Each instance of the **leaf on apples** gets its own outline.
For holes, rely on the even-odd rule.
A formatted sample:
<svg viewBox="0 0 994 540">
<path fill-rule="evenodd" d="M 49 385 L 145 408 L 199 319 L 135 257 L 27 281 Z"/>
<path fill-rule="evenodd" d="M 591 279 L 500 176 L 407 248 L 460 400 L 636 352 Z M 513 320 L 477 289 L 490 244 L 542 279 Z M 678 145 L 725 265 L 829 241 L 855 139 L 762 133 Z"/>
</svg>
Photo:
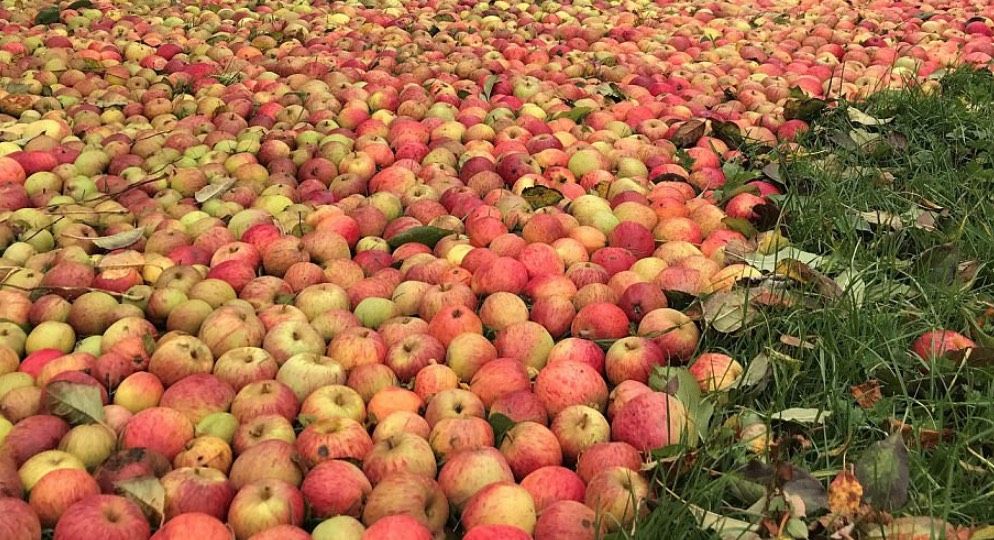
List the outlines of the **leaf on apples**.
<svg viewBox="0 0 994 540">
<path fill-rule="evenodd" d="M 515 425 L 514 421 L 505 415 L 494 412 L 489 415 L 488 420 L 493 430 L 494 434 L 495 446 L 499 446 L 507 432 Z"/>
<path fill-rule="evenodd" d="M 165 491 L 159 479 L 154 476 L 144 476 L 120 481 L 115 484 L 115 488 L 119 494 L 135 502 L 142 510 L 146 517 L 154 527 L 161 526 L 164 518 L 165 500 Z"/>
<path fill-rule="evenodd" d="M 47 408 L 53 415 L 58 416 L 73 424 L 84 424 L 101 423 L 104 419 L 104 412 L 100 390 L 96 386 L 66 381 L 57 381 L 48 384 L 45 388 L 45 399 Z"/>
<path fill-rule="evenodd" d="M 597 92 L 607 98 L 615 102 L 620 102 L 629 99 L 622 89 L 615 83 L 601 83 L 596 88 Z"/>
<path fill-rule="evenodd" d="M 493 88 L 499 81 L 499 77 L 496 75 L 489 75 L 486 79 L 483 86 L 483 95 L 485 100 L 490 101 L 491 95 Z"/>
<path fill-rule="evenodd" d="M 108 250 L 122 249 L 133 244 L 143 237 L 144 233 L 144 228 L 136 228 L 117 233 L 112 235 L 92 238 L 85 238 L 96 246 Z"/>
<path fill-rule="evenodd" d="M 220 182 L 206 185 L 195 193 L 195 199 L 197 203 L 203 203 L 225 192 L 235 184 L 235 178 L 228 178 Z"/>
<path fill-rule="evenodd" d="M 67 9 L 74 10 L 88 9 L 92 9 L 96 6 L 89 0 L 76 0 L 67 6 Z"/>
<path fill-rule="evenodd" d="M 827 108 L 828 102 L 822 99 L 804 96 L 799 98 L 794 98 L 787 101 L 784 106 L 784 119 L 791 120 L 795 119 L 809 122 L 820 116 L 823 111 Z M 792 89 L 790 94 L 794 95 L 794 89 Z"/>
<path fill-rule="evenodd" d="M 704 400 L 700 388 L 699 384 L 687 368 L 671 366 L 657 366 L 650 376 L 648 383 L 652 389 L 672 395 L 686 408 L 688 420 L 688 426 L 693 436 L 687 441 L 683 441 L 689 446 L 693 447 L 707 435 L 709 426 L 714 412 L 713 404 Z"/>
<path fill-rule="evenodd" d="M 443 238 L 455 233 L 454 231 L 432 226 L 419 226 L 404 231 L 390 238 L 388 242 L 391 248 L 395 248 L 401 245 L 412 242 L 420 243 L 434 249 L 435 244 Z"/>
<path fill-rule="evenodd" d="M 747 219 L 730 217 L 725 217 L 720 221 L 733 231 L 738 232 L 747 238 L 751 238 L 758 234 L 757 229 Z"/>
<path fill-rule="evenodd" d="M 896 432 L 884 440 L 878 442 L 867 448 L 856 463 L 855 471 L 856 477 L 864 489 L 864 499 L 877 510 L 892 511 L 901 508 L 908 501 L 909 472 L 908 451 L 900 432 Z"/>
<path fill-rule="evenodd" d="M 684 122 L 674 133 L 670 139 L 673 144 L 679 148 L 685 148 L 695 145 L 700 138 L 704 136 L 706 128 L 706 124 L 703 120 L 694 119 Z"/>
<path fill-rule="evenodd" d="M 773 414 L 770 419 L 781 421 L 812 425 L 823 425 L 828 417 L 832 415 L 832 411 L 827 411 L 815 408 L 789 408 Z"/>
<path fill-rule="evenodd" d="M 554 115 L 554 119 L 567 118 L 578 124 L 582 122 L 593 110 L 591 107 L 580 107 L 574 107 L 570 110 L 561 112 Z"/>
<path fill-rule="evenodd" d="M 736 148 L 740 147 L 744 144 L 745 140 L 738 125 L 733 122 L 729 122 L 711 119 L 711 124 L 712 132 L 715 137 L 731 147 Z"/>
<path fill-rule="evenodd" d="M 540 185 L 526 187 L 522 192 L 522 197 L 528 202 L 532 209 L 537 210 L 544 207 L 553 206 L 559 203 L 564 197 L 561 192 L 555 189 Z"/>
<path fill-rule="evenodd" d="M 43 9 L 39 10 L 34 20 L 34 25 L 49 25 L 59 23 L 61 22 L 61 17 L 59 8 L 56 6 L 50 6 Z"/>
</svg>

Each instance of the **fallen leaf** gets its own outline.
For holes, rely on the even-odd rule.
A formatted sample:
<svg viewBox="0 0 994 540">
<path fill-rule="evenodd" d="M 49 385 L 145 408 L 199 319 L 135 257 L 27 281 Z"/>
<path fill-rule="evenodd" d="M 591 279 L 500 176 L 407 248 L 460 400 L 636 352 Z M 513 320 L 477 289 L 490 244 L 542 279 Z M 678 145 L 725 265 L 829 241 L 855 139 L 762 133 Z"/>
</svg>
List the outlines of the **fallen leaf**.
<svg viewBox="0 0 994 540">
<path fill-rule="evenodd" d="M 994 540 L 994 525 L 989 525 L 973 530 L 969 537 L 969 540 Z"/>
<path fill-rule="evenodd" d="M 844 293 L 843 289 L 833 280 L 810 267 L 809 265 L 797 260 L 791 259 L 787 259 L 777 263 L 775 273 L 786 277 L 803 284 L 813 284 L 819 294 L 833 300 L 842 297 Z"/>
<path fill-rule="evenodd" d="M 864 112 L 852 107 L 848 107 L 846 110 L 848 118 L 851 122 L 871 127 L 881 126 L 890 123 L 894 118 L 889 118 L 879 119 L 867 114 Z"/>
<path fill-rule="evenodd" d="M 235 178 L 228 178 L 223 181 L 213 184 L 206 185 L 195 193 L 195 200 L 199 203 L 203 203 L 225 192 L 235 184 Z"/>
<path fill-rule="evenodd" d="M 875 443 L 865 450 L 856 463 L 855 472 L 857 478 L 864 489 L 864 497 L 871 506 L 878 510 L 891 511 L 896 510 L 904 506 L 908 499 L 909 474 L 908 451 L 901 433 L 896 432 L 884 440 Z"/>
<path fill-rule="evenodd" d="M 953 440 L 955 433 L 952 429 L 947 428 L 940 431 L 939 430 L 924 428 L 915 428 L 911 425 L 894 418 L 890 418 L 889 422 L 891 429 L 900 432 L 905 441 L 920 445 L 922 449 L 928 450 L 936 447 L 940 442 Z M 919 433 L 915 437 L 915 431 Z"/>
<path fill-rule="evenodd" d="M 888 212 L 876 210 L 878 211 L 859 212 L 860 218 L 871 225 L 884 226 L 896 231 L 902 230 L 905 226 L 900 216 Z"/>
<path fill-rule="evenodd" d="M 776 268 L 778 263 L 785 260 L 795 260 L 816 269 L 820 267 L 824 261 L 823 257 L 816 254 L 807 252 L 794 247 L 788 247 L 771 254 L 761 254 L 754 252 L 745 252 L 739 249 L 730 249 L 726 246 L 726 255 L 745 263 L 763 272 L 773 272 Z"/>
<path fill-rule="evenodd" d="M 701 120 L 693 119 L 685 122 L 674 132 L 670 139 L 673 144 L 679 148 L 685 148 L 696 144 L 699 139 L 704 136 L 706 128 L 705 122 Z"/>
<path fill-rule="evenodd" d="M 784 104 L 784 118 L 787 120 L 799 119 L 805 121 L 811 121 L 818 117 L 824 110 L 828 104 L 825 100 L 804 96 L 806 97 L 791 99 Z"/>
<path fill-rule="evenodd" d="M 117 233 L 113 235 L 90 238 L 85 238 L 96 246 L 106 250 L 114 250 L 124 248 L 133 244 L 143 237 L 144 233 L 144 228 L 135 228 Z"/>
<path fill-rule="evenodd" d="M 695 517 L 698 521 L 698 525 L 703 529 L 713 531 L 723 539 L 728 538 L 746 538 L 746 534 L 754 534 L 759 530 L 756 525 L 740 520 L 721 515 L 704 509 L 692 504 L 688 504 L 688 509 Z"/>
<path fill-rule="evenodd" d="M 764 353 L 760 353 L 749 362 L 745 370 L 739 380 L 737 386 L 742 387 L 756 386 L 766 381 L 771 369 L 771 361 L 769 356 Z"/>
<path fill-rule="evenodd" d="M 872 379 L 864 383 L 857 385 L 851 387 L 851 392 L 854 398 L 860 407 L 864 409 L 869 409 L 882 399 L 882 395 L 880 383 L 877 379 Z"/>
<path fill-rule="evenodd" d="M 100 390 L 93 385 L 63 381 L 58 381 L 47 384 L 44 391 L 45 402 L 49 412 L 54 415 L 62 418 L 72 424 L 86 424 L 99 423 L 104 420 L 104 412 Z"/>
<path fill-rule="evenodd" d="M 740 233 L 747 238 L 754 237 L 758 232 L 751 222 L 746 219 L 740 218 L 726 217 L 721 220 L 730 230 Z"/>
<path fill-rule="evenodd" d="M 854 474 L 851 470 L 846 470 L 839 473 L 831 482 L 828 489 L 828 508 L 834 514 L 841 516 L 849 516 L 854 515 L 859 508 L 862 500 L 863 492 L 863 488 Z"/>
<path fill-rule="evenodd" d="M 750 322 L 756 317 L 757 311 L 751 308 L 747 298 L 747 290 L 737 289 L 730 292 L 721 292 L 712 294 L 702 300 L 703 318 L 707 325 L 719 332 L 730 333 L 737 331 Z"/>
<path fill-rule="evenodd" d="M 782 411 L 775 413 L 770 417 L 774 420 L 786 421 L 803 424 L 823 425 L 828 417 L 832 415 L 832 412 L 814 408 L 789 408 Z"/>
<path fill-rule="evenodd" d="M 816 350 L 816 345 L 812 342 L 803 340 L 795 336 L 785 335 L 780 335 L 779 341 L 783 344 L 791 347 L 808 349 L 809 350 Z"/>
<path fill-rule="evenodd" d="M 585 117 L 589 115 L 594 110 L 589 107 L 573 107 L 572 109 L 555 114 L 553 119 L 564 118 L 568 118 L 577 124 L 582 123 Z"/>
<path fill-rule="evenodd" d="M 401 245 L 412 242 L 419 243 L 424 245 L 430 248 L 434 248 L 438 241 L 445 237 L 455 233 L 450 230 L 432 226 L 419 226 L 404 231 L 390 238 L 388 242 L 391 248 L 395 248 Z"/>
<path fill-rule="evenodd" d="M 159 479 L 154 476 L 144 476 L 120 481 L 115 484 L 115 489 L 122 495 L 136 503 L 142 510 L 154 527 L 161 526 L 164 517 L 165 499 L 165 490 Z"/>
<path fill-rule="evenodd" d="M 544 207 L 553 206 L 562 201 L 564 197 L 560 191 L 541 185 L 537 185 L 526 188 L 522 191 L 522 197 L 531 205 L 532 209 L 536 210 Z"/>
<path fill-rule="evenodd" d="M 492 90 L 493 88 L 499 80 L 499 77 L 496 75 L 489 75 L 485 81 L 483 87 L 483 93 L 484 99 L 489 101 L 491 96 Z"/>
<path fill-rule="evenodd" d="M 971 347 L 947 352 L 943 356 L 952 362 L 956 365 L 965 365 L 973 367 L 989 367 L 994 366 L 994 348 L 986 347 Z"/>
</svg>

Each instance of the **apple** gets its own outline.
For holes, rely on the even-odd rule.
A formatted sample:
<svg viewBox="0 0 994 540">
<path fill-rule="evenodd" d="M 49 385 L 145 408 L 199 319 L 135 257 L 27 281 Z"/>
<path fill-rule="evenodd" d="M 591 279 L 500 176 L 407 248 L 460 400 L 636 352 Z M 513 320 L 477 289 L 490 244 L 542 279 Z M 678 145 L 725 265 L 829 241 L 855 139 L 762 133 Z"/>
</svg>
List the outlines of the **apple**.
<svg viewBox="0 0 994 540">
<path fill-rule="evenodd" d="M 330 417 L 315 421 L 304 428 L 298 437 L 295 445 L 301 457 L 308 466 L 312 467 L 324 461 L 335 459 L 351 459 L 362 460 L 372 448 L 373 442 L 363 426 L 353 419 L 342 417 Z"/>
<path fill-rule="evenodd" d="M 366 418 L 366 406 L 361 395 L 350 387 L 340 384 L 330 384 L 316 389 L 303 401 L 299 413 L 299 418 L 312 422 L 316 420 L 334 417 L 345 417 L 360 422 L 364 422 Z"/>
<path fill-rule="evenodd" d="M 719 353 L 705 353 L 698 356 L 689 366 L 689 370 L 700 386 L 702 391 L 709 392 L 728 390 L 736 385 L 744 371 L 743 365 L 727 355 Z"/>
<path fill-rule="evenodd" d="M 38 517 L 29 505 L 20 499 L 9 497 L 2 497 L 0 501 L 0 513 L 5 517 L 0 522 L 0 537 L 12 540 L 35 540 L 42 538 L 42 528 Z"/>
<path fill-rule="evenodd" d="M 580 454 L 592 445 L 610 440 L 611 434 L 611 428 L 607 420 L 600 411 L 584 405 L 574 405 L 564 409 L 554 417 L 550 429 L 559 442 L 565 459 L 570 462 L 575 461 Z"/>
<path fill-rule="evenodd" d="M 185 513 L 200 513 L 224 520 L 236 489 L 230 483 L 224 472 L 209 467 L 181 467 L 168 472 L 160 479 L 165 495 L 164 518 L 168 520 Z"/>
<path fill-rule="evenodd" d="M 959 333 L 949 330 L 933 330 L 923 334 L 916 339 L 912 345 L 912 352 L 924 360 L 931 360 L 952 351 L 976 347 L 975 342 Z"/>
<path fill-rule="evenodd" d="M 311 533 L 314 540 L 362 540 L 365 528 L 360 521 L 353 517 L 346 515 L 339 515 L 323 521 L 316 526 Z M 391 520 L 381 520 L 381 531 L 391 524 Z M 424 530 L 429 536 L 425 538 L 430 538 L 430 531 Z M 417 525 L 423 528 L 419 523 Z"/>
<path fill-rule="evenodd" d="M 298 489 L 289 483 L 275 479 L 261 479 L 246 485 L 238 490 L 231 502 L 227 518 L 237 540 L 245 540 L 257 533 L 279 525 L 300 525 L 304 517 L 304 498 Z"/>
<path fill-rule="evenodd" d="M 484 404 L 477 395 L 470 391 L 458 388 L 454 388 L 441 392 L 432 398 L 425 411 L 424 417 L 430 426 L 436 425 L 439 421 L 449 418 L 458 418 L 474 416 L 483 418 L 485 411 Z"/>
<path fill-rule="evenodd" d="M 490 414 L 502 414 L 515 423 L 530 421 L 544 425 L 548 425 L 548 414 L 544 405 L 537 395 L 529 390 L 521 390 L 502 395 L 491 404 Z"/>
<path fill-rule="evenodd" d="M 462 382 L 469 382 L 482 365 L 497 358 L 497 351 L 493 344 L 483 335 L 474 333 L 463 333 L 453 338 L 447 347 L 445 359 L 445 364 L 452 369 Z"/>
<path fill-rule="evenodd" d="M 196 538 L 202 540 L 230 540 L 232 533 L 223 521 L 203 513 L 192 512 L 179 515 L 165 522 L 152 536 L 152 540 L 178 540 L 186 538 Z"/>
<path fill-rule="evenodd" d="M 534 530 L 537 518 L 535 505 L 530 493 L 524 488 L 511 482 L 497 482 L 484 487 L 467 501 L 461 515 L 461 523 L 465 529 L 471 530 L 475 527 L 485 525 L 508 525 L 520 529 L 530 535 Z"/>
<path fill-rule="evenodd" d="M 114 403 L 122 406 L 134 414 L 143 410 L 157 406 L 164 393 L 164 386 L 157 376 L 151 373 L 143 371 L 138 371 L 126 377 L 118 386 L 114 394 Z"/>
<path fill-rule="evenodd" d="M 516 391 L 527 390 L 531 388 L 531 381 L 526 367 L 520 362 L 512 358 L 498 358 L 482 365 L 473 376 L 470 385 L 470 390 L 479 397 L 487 408 L 500 396 Z"/>
<path fill-rule="evenodd" d="M 324 386 L 345 384 L 347 377 L 346 371 L 342 365 L 328 357 L 321 354 L 299 353 L 285 360 L 275 378 L 293 391 L 299 402 L 303 403 L 308 396 L 317 389 Z"/>
<path fill-rule="evenodd" d="M 304 477 L 303 466 L 294 445 L 282 440 L 273 439 L 261 442 L 240 453 L 232 464 L 229 474 L 229 478 L 233 486 L 238 489 L 254 481 L 271 478 L 278 479 L 293 485 L 300 485 Z"/>
<path fill-rule="evenodd" d="M 585 503 L 595 511 L 609 531 L 625 530 L 638 518 L 647 514 L 648 510 L 645 505 L 645 500 L 650 494 L 650 484 L 636 471 L 623 467 L 612 467 L 603 470 L 590 479 L 586 487 Z"/>
<path fill-rule="evenodd" d="M 55 528 L 53 538 L 60 540 L 73 540 L 86 538 L 112 540 L 147 540 L 150 536 L 150 527 L 138 505 L 124 497 L 113 495 L 91 495 L 82 499 L 66 509 Z"/>
<path fill-rule="evenodd" d="M 565 360 L 548 365 L 540 371 L 535 381 L 534 391 L 546 407 L 549 414 L 553 418 L 564 409 L 572 405 L 586 405 L 599 410 L 604 410 L 608 399 L 608 390 L 604 379 L 592 368 L 587 364 L 569 360 Z"/>
<path fill-rule="evenodd" d="M 686 409 L 679 400 L 668 394 L 657 392 L 651 392 L 636 396 L 623 406 L 614 417 L 612 423 L 612 438 L 617 441 L 626 442 L 643 452 L 682 442 L 685 438 L 691 436 Z"/>
<path fill-rule="evenodd" d="M 430 540 L 434 537 L 433 532 L 416 518 L 408 515 L 386 515 L 368 527 L 362 535 L 362 540 L 391 540 L 397 538 L 403 538 L 407 540 Z"/>
<path fill-rule="evenodd" d="M 561 539 L 592 540 L 602 537 L 606 532 L 604 521 L 593 509 L 580 502 L 569 500 L 562 500 L 552 503 L 543 509 L 539 515 L 534 530 L 534 540 L 557 540 Z"/>
<path fill-rule="evenodd" d="M 212 373 L 221 380 L 227 383 L 237 392 L 249 384 L 255 382 L 274 379 L 278 377 L 278 373 L 281 367 L 270 354 L 263 349 L 256 347 L 237 347 L 227 351 L 218 358 L 213 366 Z"/>
<path fill-rule="evenodd" d="M 504 455 L 516 478 L 520 480 L 535 470 L 544 466 L 556 466 L 562 463 L 563 456 L 561 447 L 553 432 L 543 425 L 532 422 L 524 422 L 515 425 L 507 431 L 500 445 L 500 451 Z"/>
<path fill-rule="evenodd" d="M 426 440 L 413 434 L 399 433 L 390 437 L 376 442 L 363 460 L 363 471 L 372 484 L 376 485 L 383 479 L 392 474 L 403 473 L 419 474 L 431 478 L 435 478 L 437 471 L 436 461 L 431 447 Z"/>
<path fill-rule="evenodd" d="M 148 366 L 149 372 L 157 376 L 162 382 L 167 387 L 190 375 L 211 373 L 214 365 L 214 357 L 210 349 L 200 340 L 191 336 L 178 336 L 161 344 L 160 344 L 152 355 Z"/>
<path fill-rule="evenodd" d="M 94 471 L 93 476 L 97 481 L 103 493 L 114 493 L 118 482 L 148 476 L 159 478 L 171 469 L 170 462 L 160 453 L 142 448 L 134 448 L 119 451 L 111 456 Z"/>
<path fill-rule="evenodd" d="M 418 412 L 423 408 L 424 404 L 423 400 L 414 392 L 398 386 L 388 386 L 376 392 L 369 401 L 368 408 L 369 416 L 374 421 L 379 418 L 385 418 L 391 414 L 399 411 Z"/>
<path fill-rule="evenodd" d="M 549 354 L 548 363 L 551 364 L 563 360 L 572 360 L 581 362 L 587 364 L 599 373 L 602 373 L 604 368 L 605 353 L 597 343 L 591 340 L 574 337 L 570 337 L 559 341 L 555 344 Z"/>
<path fill-rule="evenodd" d="M 531 495 L 539 515 L 548 507 L 558 501 L 569 500 L 583 502 L 585 491 L 585 483 L 578 474 L 568 468 L 556 466 L 546 466 L 533 471 L 521 481 L 521 487 L 525 488 Z"/>
<path fill-rule="evenodd" d="M 637 449 L 628 443 L 620 442 L 599 442 L 587 448 L 579 455 L 576 465 L 576 471 L 584 482 L 588 484 L 592 477 L 603 469 L 618 466 L 626 467 L 633 470 L 640 470 L 642 465 L 641 455 Z"/>
<path fill-rule="evenodd" d="M 546 328 L 534 321 L 526 321 L 512 324 L 499 331 L 495 340 L 495 345 L 499 356 L 505 358 L 512 358 L 530 368 L 541 369 L 546 365 L 548 356 L 554 344 L 554 340 Z"/>
<path fill-rule="evenodd" d="M 631 380 L 646 383 L 654 367 L 658 365 L 666 365 L 666 360 L 662 351 L 655 342 L 647 338 L 635 336 L 620 339 L 612 344 L 606 353 L 604 363 L 607 380 L 613 385 L 618 385 L 625 381 Z"/>
<path fill-rule="evenodd" d="M 368 527 L 372 528 L 380 520 L 389 516 L 405 515 L 414 519 L 434 533 L 442 531 L 449 514 L 449 505 L 443 492 L 434 479 L 420 475 L 405 473 L 396 473 L 383 479 L 374 487 L 367 500 L 363 513 L 362 521 Z"/>
<path fill-rule="evenodd" d="M 85 464 L 75 456 L 66 452 L 58 450 L 47 450 L 31 457 L 22 464 L 18 471 L 22 486 L 29 492 L 37 482 L 50 472 L 63 469 L 72 469 L 85 470 Z"/>
<path fill-rule="evenodd" d="M 647 313 L 639 324 L 638 329 L 638 335 L 652 340 L 661 350 L 665 359 L 676 359 L 681 360 L 690 358 L 693 354 L 697 347 L 700 334 L 699 330 L 690 318 L 676 310 L 669 308 L 660 308 Z"/>
<path fill-rule="evenodd" d="M 301 486 L 301 491 L 312 515 L 319 518 L 325 518 L 340 515 L 359 517 L 366 499 L 372 490 L 370 482 L 359 468 L 345 460 L 329 460 L 321 463 L 309 471 Z"/>
<path fill-rule="evenodd" d="M 241 423 L 261 415 L 276 414 L 288 419 L 293 419 L 299 411 L 299 404 L 293 391 L 285 385 L 275 380 L 264 380 L 247 384 L 240 390 L 232 401 L 230 411 Z"/>
<path fill-rule="evenodd" d="M 424 334 L 416 334 L 405 337 L 399 342 L 389 347 L 384 358 L 384 364 L 391 368 L 401 382 L 412 381 L 419 371 L 431 363 L 441 361 L 445 358 L 446 350 L 442 342 L 430 335 Z"/>
<path fill-rule="evenodd" d="M 235 398 L 235 390 L 225 382 L 213 375 L 204 373 L 187 376 L 173 384 L 161 395 L 158 405 L 162 407 L 174 409 L 182 413 L 194 424 L 198 423 L 209 414 L 227 411 L 231 406 Z"/>
<path fill-rule="evenodd" d="M 83 424 L 73 428 L 60 440 L 59 449 L 75 456 L 90 470 L 94 469 L 106 460 L 113 452 L 117 444 L 117 433 L 106 425 L 98 424 Z"/>
<path fill-rule="evenodd" d="M 96 481 L 85 470 L 73 469 L 59 469 L 47 473 L 36 483 L 31 491 L 29 501 L 32 509 L 46 528 L 54 527 L 66 509 L 87 496 L 99 494 L 100 488 Z"/>
<path fill-rule="evenodd" d="M 494 442 L 493 428 L 488 421 L 478 417 L 458 417 L 442 419 L 432 427 L 429 437 L 429 442 L 436 455 L 443 460 L 449 455 L 457 451 L 493 446 Z"/>
<path fill-rule="evenodd" d="M 146 448 L 160 453 L 168 459 L 173 459 L 183 448 L 187 441 L 193 438 L 194 434 L 193 425 L 186 416 L 175 410 L 162 407 L 154 407 L 140 411 L 127 422 L 121 435 L 121 448 Z"/>
</svg>

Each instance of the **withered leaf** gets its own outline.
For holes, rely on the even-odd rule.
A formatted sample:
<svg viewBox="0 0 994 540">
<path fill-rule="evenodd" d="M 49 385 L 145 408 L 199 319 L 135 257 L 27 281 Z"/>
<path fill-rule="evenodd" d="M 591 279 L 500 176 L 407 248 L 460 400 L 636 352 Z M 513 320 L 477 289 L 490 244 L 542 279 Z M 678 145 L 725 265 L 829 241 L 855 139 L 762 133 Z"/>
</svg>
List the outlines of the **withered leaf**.
<svg viewBox="0 0 994 540">
<path fill-rule="evenodd" d="M 859 508 L 862 500 L 863 492 L 863 488 L 852 471 L 846 470 L 839 473 L 831 482 L 828 489 L 828 506 L 830 511 L 834 514 L 841 516 L 849 516 L 854 515 Z"/>
<path fill-rule="evenodd" d="M 100 391 L 96 386 L 66 381 L 57 381 L 48 384 L 45 388 L 44 394 L 46 405 L 51 413 L 64 419 L 72 424 L 81 424 L 100 423 L 105 419 Z"/>
<path fill-rule="evenodd" d="M 883 398 L 880 383 L 877 379 L 871 379 L 859 385 L 851 386 L 851 392 L 858 405 L 864 409 L 870 409 Z"/>
<path fill-rule="evenodd" d="M 875 443 L 865 450 L 857 462 L 855 470 L 856 476 L 864 490 L 864 496 L 869 504 L 878 510 L 891 511 L 901 508 L 908 500 L 909 475 L 908 452 L 903 438 L 900 432 L 896 432 L 886 439 Z"/>
<path fill-rule="evenodd" d="M 685 148 L 694 145 L 705 134 L 706 126 L 704 121 L 696 119 L 692 119 L 683 123 L 674 133 L 671 138 L 671 142 L 679 148 Z"/>
<path fill-rule="evenodd" d="M 807 350 L 812 350 L 816 349 L 816 345 L 812 342 L 803 340 L 799 337 L 788 335 L 780 335 L 779 341 L 783 344 L 791 347 L 809 349 Z"/>
<path fill-rule="evenodd" d="M 121 249 L 131 245 L 138 241 L 144 234 L 144 228 L 137 228 L 126 230 L 112 235 L 92 238 L 86 238 L 91 242 L 98 247 L 108 250 L 112 250 Z"/>
<path fill-rule="evenodd" d="M 555 189 L 540 185 L 525 188 L 522 192 L 522 196 L 534 210 L 541 208 L 558 204 L 564 197 L 561 192 Z"/>
<path fill-rule="evenodd" d="M 432 226 L 421 226 L 411 228 L 392 237 L 388 240 L 389 245 L 393 248 L 412 242 L 421 243 L 433 249 L 440 239 L 455 233 L 453 231 Z"/>
<path fill-rule="evenodd" d="M 153 525 L 160 526 L 164 518 L 165 500 L 165 490 L 159 479 L 153 476 L 145 476 L 116 482 L 115 488 L 120 494 L 136 503 Z"/>
</svg>

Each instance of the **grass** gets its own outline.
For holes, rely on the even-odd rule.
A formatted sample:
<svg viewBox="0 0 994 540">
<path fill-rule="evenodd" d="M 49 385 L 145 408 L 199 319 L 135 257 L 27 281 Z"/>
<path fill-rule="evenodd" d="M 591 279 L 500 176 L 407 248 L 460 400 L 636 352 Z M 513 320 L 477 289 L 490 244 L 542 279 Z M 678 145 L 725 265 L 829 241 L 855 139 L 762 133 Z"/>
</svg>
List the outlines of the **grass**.
<svg viewBox="0 0 994 540">
<path fill-rule="evenodd" d="M 811 306 L 766 310 L 752 325 L 733 335 L 705 332 L 702 349 L 722 349 L 744 363 L 770 348 L 798 361 L 774 363 L 773 379 L 762 390 L 734 391 L 717 409 L 712 424 L 713 437 L 692 454 L 682 454 L 690 469 L 678 475 L 656 475 L 670 493 L 637 529 L 635 538 L 716 538 L 716 532 L 702 530 L 688 510 L 687 502 L 730 517 L 757 523 L 757 516 L 742 512 L 749 504 L 736 494 L 737 471 L 751 458 L 741 445 L 730 445 L 718 428 L 726 417 L 752 410 L 768 421 L 771 413 L 796 406 L 830 412 L 823 425 L 774 422 L 775 451 L 762 459 L 772 463 L 787 463 L 808 471 L 824 485 L 874 443 L 887 438 L 897 420 L 913 427 L 909 437 L 909 499 L 895 514 L 935 516 L 961 526 L 976 526 L 994 522 L 994 364 L 928 366 L 908 352 L 912 340 L 925 331 L 941 327 L 976 336 L 975 325 L 991 302 L 994 277 L 988 264 L 994 251 L 994 79 L 989 72 L 960 69 L 945 76 L 938 91 L 929 93 L 920 87 L 879 94 L 854 107 L 879 119 L 894 119 L 881 127 L 854 125 L 843 104 L 829 110 L 801 141 L 805 155 L 781 161 L 780 176 L 787 193 L 780 202 L 784 211 L 782 228 L 795 247 L 827 257 L 820 270 L 833 278 L 846 273 L 865 285 L 865 293 Z M 892 229 L 860 221 L 859 213 L 881 211 L 899 214 L 924 205 L 935 211 L 936 227 Z M 846 136 L 856 127 L 893 137 L 872 152 L 846 142 Z M 880 381 L 883 398 L 865 410 L 854 399 L 851 388 L 872 379 Z M 815 345 L 811 349 L 781 344 L 781 336 L 792 336 Z M 963 276 L 964 263 L 980 263 L 973 281 Z M 922 446 L 921 439 L 941 439 Z M 812 537 L 826 534 L 813 527 Z M 803 518 L 810 525 L 817 514 Z"/>
</svg>

